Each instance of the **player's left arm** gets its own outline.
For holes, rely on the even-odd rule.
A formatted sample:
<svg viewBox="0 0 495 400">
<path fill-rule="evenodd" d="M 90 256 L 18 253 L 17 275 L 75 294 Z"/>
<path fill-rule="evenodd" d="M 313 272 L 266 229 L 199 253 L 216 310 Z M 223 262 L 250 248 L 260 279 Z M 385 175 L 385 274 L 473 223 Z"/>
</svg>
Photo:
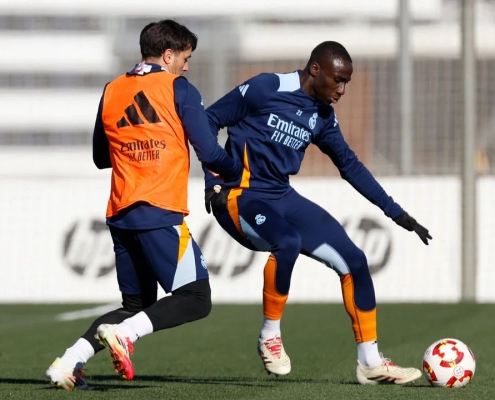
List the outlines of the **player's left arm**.
<svg viewBox="0 0 495 400">
<path fill-rule="evenodd" d="M 94 163 L 98 169 L 112 168 L 111 162 L 109 146 L 109 142 L 104 129 L 102 117 L 103 99 L 102 95 L 99 105 L 96 119 L 93 134 L 92 147 L 93 145 L 93 159 Z"/>
<path fill-rule="evenodd" d="M 385 214 L 396 222 L 400 226 L 409 231 L 415 231 L 424 243 L 428 245 L 428 239 L 433 239 L 427 229 L 421 225 L 412 217 L 397 203 L 389 196 L 367 168 L 360 162 L 358 158 L 346 142 L 341 132 L 336 118 L 330 118 L 331 120 L 324 131 L 320 133 L 315 137 L 314 142 L 319 148 L 323 152 L 328 155 L 339 170 L 341 176 L 353 186 L 357 191 L 371 202 L 380 208 Z"/>
</svg>

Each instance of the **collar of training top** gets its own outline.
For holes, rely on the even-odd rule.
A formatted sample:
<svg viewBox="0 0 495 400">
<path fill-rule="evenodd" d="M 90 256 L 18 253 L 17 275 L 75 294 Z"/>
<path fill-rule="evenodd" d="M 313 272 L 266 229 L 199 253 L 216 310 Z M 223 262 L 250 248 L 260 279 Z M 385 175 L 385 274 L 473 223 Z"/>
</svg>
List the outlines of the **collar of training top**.
<svg viewBox="0 0 495 400">
<path fill-rule="evenodd" d="M 128 74 L 126 75 L 143 75 L 154 72 L 166 71 L 169 72 L 164 68 L 157 64 L 140 62 L 142 63 L 135 64 L 137 65 L 130 71 L 126 73 Z"/>
</svg>

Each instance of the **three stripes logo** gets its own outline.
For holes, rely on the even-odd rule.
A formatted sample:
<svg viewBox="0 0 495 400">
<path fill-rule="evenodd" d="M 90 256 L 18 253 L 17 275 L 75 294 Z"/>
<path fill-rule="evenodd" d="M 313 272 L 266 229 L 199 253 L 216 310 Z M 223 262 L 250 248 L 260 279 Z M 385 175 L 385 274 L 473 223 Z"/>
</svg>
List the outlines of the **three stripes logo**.
<svg viewBox="0 0 495 400">
<path fill-rule="evenodd" d="M 245 84 L 247 85 L 243 85 L 239 86 L 239 90 L 240 90 L 242 96 L 244 97 L 247 90 L 248 90 L 249 86 L 249 84 Z"/>
<path fill-rule="evenodd" d="M 134 96 L 134 100 L 136 104 L 140 110 L 142 115 L 146 121 L 143 121 L 137 110 L 135 105 L 133 103 L 125 109 L 125 115 L 117 123 L 117 127 L 120 128 L 148 123 L 152 124 L 162 122 L 158 115 L 143 91 L 141 91 Z"/>
</svg>

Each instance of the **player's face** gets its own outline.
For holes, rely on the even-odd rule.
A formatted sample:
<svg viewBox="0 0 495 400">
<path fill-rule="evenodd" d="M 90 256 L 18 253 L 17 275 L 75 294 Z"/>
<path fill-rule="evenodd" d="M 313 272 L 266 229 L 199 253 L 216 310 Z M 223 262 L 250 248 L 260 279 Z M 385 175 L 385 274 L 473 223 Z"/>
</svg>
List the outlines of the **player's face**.
<svg viewBox="0 0 495 400">
<path fill-rule="evenodd" d="M 188 65 L 188 61 L 191 57 L 192 49 L 188 49 L 181 52 L 174 53 L 176 52 L 168 51 L 164 54 L 165 62 L 167 65 L 167 70 L 171 73 L 181 75 L 189 69 Z"/>
<path fill-rule="evenodd" d="M 314 97 L 320 102 L 326 104 L 336 104 L 345 93 L 346 84 L 350 81 L 353 71 L 352 63 L 348 61 L 340 59 L 335 59 L 327 63 L 322 64 L 314 63 L 311 67 L 311 71 L 314 78 L 313 85 Z"/>
</svg>

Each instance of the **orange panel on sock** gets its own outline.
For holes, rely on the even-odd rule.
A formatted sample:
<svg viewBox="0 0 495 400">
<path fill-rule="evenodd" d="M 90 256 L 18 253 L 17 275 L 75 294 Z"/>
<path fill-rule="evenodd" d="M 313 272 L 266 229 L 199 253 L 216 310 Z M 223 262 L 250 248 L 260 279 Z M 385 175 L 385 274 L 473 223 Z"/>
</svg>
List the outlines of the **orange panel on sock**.
<svg viewBox="0 0 495 400">
<path fill-rule="evenodd" d="M 278 320 L 282 318 L 283 311 L 289 295 L 283 295 L 279 293 L 276 287 L 276 281 L 275 279 L 276 275 L 277 263 L 273 254 L 270 255 L 264 269 L 264 277 L 263 300 L 263 306 L 264 316 L 269 319 Z"/>
<path fill-rule="evenodd" d="M 356 341 L 358 343 L 377 340 L 376 308 L 376 307 L 369 311 L 362 311 L 355 305 L 354 298 L 354 286 L 351 273 L 340 277 L 345 308 L 351 319 Z"/>
</svg>

